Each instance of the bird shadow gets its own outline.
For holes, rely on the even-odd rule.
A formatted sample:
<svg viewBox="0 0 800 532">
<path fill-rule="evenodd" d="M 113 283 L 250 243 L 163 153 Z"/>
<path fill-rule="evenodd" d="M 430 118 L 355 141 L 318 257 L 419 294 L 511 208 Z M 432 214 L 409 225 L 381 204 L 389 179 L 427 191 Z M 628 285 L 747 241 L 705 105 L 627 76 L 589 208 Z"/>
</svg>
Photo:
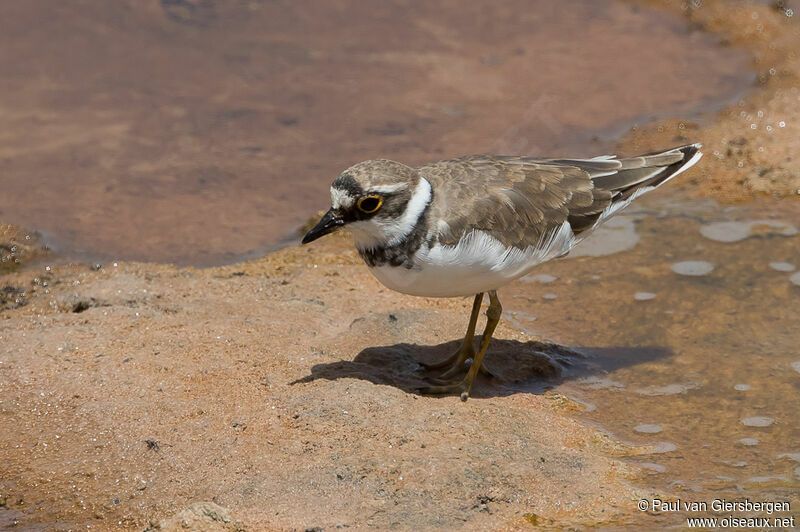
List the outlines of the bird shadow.
<svg viewBox="0 0 800 532">
<path fill-rule="evenodd" d="M 604 375 L 617 369 L 674 355 L 670 349 L 658 346 L 630 347 L 567 347 L 548 342 L 493 339 L 483 361 L 491 374 L 490 378 L 479 374 L 469 396 L 481 398 L 505 396 L 517 393 L 529 393 L 540 394 L 566 381 Z M 393 386 L 406 392 L 421 395 L 420 389 L 434 384 L 433 380 L 445 370 L 427 370 L 421 363 L 431 364 L 446 358 L 459 348 L 460 339 L 432 346 L 402 343 L 364 348 L 354 359 L 314 365 L 310 374 L 291 383 L 292 385 L 311 382 L 319 379 L 334 380 L 342 378 L 356 378 L 377 384 Z"/>
</svg>

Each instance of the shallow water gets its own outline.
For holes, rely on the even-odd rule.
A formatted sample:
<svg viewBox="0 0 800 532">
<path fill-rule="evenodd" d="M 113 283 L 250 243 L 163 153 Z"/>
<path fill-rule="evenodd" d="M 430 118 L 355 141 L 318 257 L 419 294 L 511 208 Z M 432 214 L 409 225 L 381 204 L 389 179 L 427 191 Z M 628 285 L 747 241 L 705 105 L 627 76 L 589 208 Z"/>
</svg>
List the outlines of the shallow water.
<svg viewBox="0 0 800 532">
<path fill-rule="evenodd" d="M 588 357 L 565 371 L 564 382 L 554 389 L 588 406 L 582 416 L 620 440 L 643 448 L 627 459 L 649 471 L 648 480 L 639 484 L 661 498 L 679 497 L 686 501 L 709 501 L 719 497 L 793 501 L 792 508 L 799 508 L 800 469 L 800 286 L 792 283 L 790 265 L 800 265 L 800 204 L 761 201 L 748 206 L 722 207 L 712 202 L 675 200 L 667 190 L 658 190 L 624 213 L 621 224 L 632 226 L 637 238 L 633 248 L 603 256 L 572 258 L 544 264 L 535 273 L 551 283 L 513 283 L 501 293 L 507 316 L 520 312 L 534 319 L 514 321 L 516 326 L 569 346 Z M 595 235 L 595 247 L 614 241 L 613 230 Z M 681 517 L 661 513 L 658 523 L 679 522 Z M 544 292 L 556 294 L 557 298 L 543 298 Z M 709 517 L 708 511 L 688 514 Z M 643 514 L 643 522 L 656 523 Z M 718 231 L 722 223 L 730 232 Z M 644 292 L 654 297 L 636 297 Z"/>
<path fill-rule="evenodd" d="M 470 2 L 368 3 L 342 0 L 317 4 L 312 10 L 297 2 L 92 1 L 76 6 L 58 2 L 13 2 L 6 6 L 0 25 L 0 220 L 41 231 L 62 256 L 85 260 L 134 259 L 209 265 L 236 261 L 274 246 L 327 203 L 329 181 L 349 165 L 368 158 L 387 157 L 414 164 L 470 153 L 597 155 L 611 149 L 617 136 L 636 123 L 657 116 L 697 117 L 739 97 L 755 77 L 745 53 L 718 45 L 718 38 L 692 29 L 675 16 L 606 0 Z"/>
</svg>

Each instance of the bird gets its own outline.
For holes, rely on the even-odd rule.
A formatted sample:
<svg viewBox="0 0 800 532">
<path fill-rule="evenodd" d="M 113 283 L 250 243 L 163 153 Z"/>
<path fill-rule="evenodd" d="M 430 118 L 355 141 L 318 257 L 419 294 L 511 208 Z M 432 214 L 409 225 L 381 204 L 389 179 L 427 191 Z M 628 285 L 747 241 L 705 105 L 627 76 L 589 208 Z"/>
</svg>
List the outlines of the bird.
<svg viewBox="0 0 800 532">
<path fill-rule="evenodd" d="M 608 155 L 591 158 L 540 158 L 525 156 L 475 155 L 443 160 L 417 167 L 386 159 L 367 160 L 350 167 L 333 180 L 330 190 L 331 207 L 302 238 L 303 245 L 344 227 L 352 232 L 357 251 L 373 275 L 388 288 L 408 295 L 430 297 L 474 297 L 467 332 L 455 353 L 436 364 L 420 364 L 428 370 L 447 369 L 432 384 L 419 390 L 425 394 L 458 394 L 466 402 L 478 372 L 491 375 L 482 362 L 503 310 L 496 291 L 546 261 L 565 256 L 594 230 L 640 196 L 664 184 L 694 165 L 702 157 L 701 144 L 691 144 L 627 158 Z M 476 351 L 473 338 L 484 295 L 489 294 L 485 328 Z"/>
</svg>

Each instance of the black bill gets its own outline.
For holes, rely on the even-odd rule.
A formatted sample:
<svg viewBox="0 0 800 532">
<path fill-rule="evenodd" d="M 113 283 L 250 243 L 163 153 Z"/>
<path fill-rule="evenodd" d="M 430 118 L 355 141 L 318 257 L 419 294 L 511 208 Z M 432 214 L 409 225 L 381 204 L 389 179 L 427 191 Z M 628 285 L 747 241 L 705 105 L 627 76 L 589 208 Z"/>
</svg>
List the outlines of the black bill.
<svg viewBox="0 0 800 532">
<path fill-rule="evenodd" d="M 342 219 L 333 214 L 330 209 L 321 219 L 302 239 L 302 244 L 306 244 L 315 240 L 333 231 L 346 223 Z"/>
</svg>

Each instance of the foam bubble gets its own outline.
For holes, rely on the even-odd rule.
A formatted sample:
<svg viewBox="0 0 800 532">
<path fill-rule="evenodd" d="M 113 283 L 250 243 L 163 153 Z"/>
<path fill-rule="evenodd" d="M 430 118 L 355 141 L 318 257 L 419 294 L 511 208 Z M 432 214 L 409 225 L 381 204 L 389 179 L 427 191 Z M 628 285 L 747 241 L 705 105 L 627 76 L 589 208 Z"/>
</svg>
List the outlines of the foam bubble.
<svg viewBox="0 0 800 532">
<path fill-rule="evenodd" d="M 663 473 L 666 471 L 666 467 L 664 465 L 653 463 L 647 462 L 645 463 L 640 463 L 639 465 L 640 467 L 654 471 L 654 472 Z"/>
<path fill-rule="evenodd" d="M 728 243 L 740 241 L 752 236 L 766 232 L 770 234 L 776 234 L 784 236 L 793 236 L 799 233 L 797 229 L 794 225 L 785 222 L 774 220 L 757 220 L 753 221 L 737 221 L 717 222 L 702 226 L 699 230 L 703 236 L 711 240 Z"/>
<path fill-rule="evenodd" d="M 640 239 L 636 232 L 634 218 L 626 216 L 616 216 L 594 231 L 592 235 L 573 249 L 566 257 L 566 259 L 585 256 L 605 256 L 629 250 L 636 246 Z"/>
<path fill-rule="evenodd" d="M 741 423 L 746 426 L 753 427 L 766 427 L 771 425 L 775 423 L 775 419 L 769 417 L 761 416 L 750 417 L 741 419 Z"/>
<path fill-rule="evenodd" d="M 714 266 L 710 263 L 705 261 L 685 261 L 681 262 L 675 263 L 671 266 L 672 271 L 680 275 L 693 276 L 701 276 L 709 274 L 714 270 Z"/>
<path fill-rule="evenodd" d="M 641 424 L 634 427 L 634 431 L 642 433 L 654 434 L 660 432 L 664 429 L 660 425 L 654 424 Z"/>
<path fill-rule="evenodd" d="M 769 265 L 774 270 L 782 272 L 791 272 L 795 270 L 795 266 L 793 264 L 786 262 L 770 262 Z"/>
<path fill-rule="evenodd" d="M 636 390 L 636 393 L 649 396 L 654 396 L 675 395 L 685 393 L 690 390 L 695 389 L 700 387 L 700 384 L 695 382 L 690 382 L 688 383 L 678 383 L 661 386 L 651 386 Z"/>
<path fill-rule="evenodd" d="M 527 275 L 521 278 L 522 281 L 529 282 L 536 282 L 545 284 L 550 283 L 558 279 L 557 277 L 552 275 L 546 274 L 537 274 L 533 275 Z"/>
<path fill-rule="evenodd" d="M 674 443 L 668 442 L 657 442 L 653 444 L 652 453 L 657 454 L 666 453 L 674 451 L 678 448 Z"/>
</svg>

